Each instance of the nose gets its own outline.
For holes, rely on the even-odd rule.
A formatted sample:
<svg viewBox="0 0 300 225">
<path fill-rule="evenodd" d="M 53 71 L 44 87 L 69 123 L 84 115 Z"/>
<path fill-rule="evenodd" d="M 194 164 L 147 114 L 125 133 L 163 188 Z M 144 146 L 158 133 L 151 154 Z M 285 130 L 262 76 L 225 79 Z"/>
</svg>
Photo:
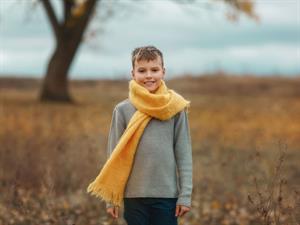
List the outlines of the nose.
<svg viewBox="0 0 300 225">
<path fill-rule="evenodd" d="M 146 77 L 152 77 L 151 71 L 149 71 L 146 73 Z"/>
</svg>

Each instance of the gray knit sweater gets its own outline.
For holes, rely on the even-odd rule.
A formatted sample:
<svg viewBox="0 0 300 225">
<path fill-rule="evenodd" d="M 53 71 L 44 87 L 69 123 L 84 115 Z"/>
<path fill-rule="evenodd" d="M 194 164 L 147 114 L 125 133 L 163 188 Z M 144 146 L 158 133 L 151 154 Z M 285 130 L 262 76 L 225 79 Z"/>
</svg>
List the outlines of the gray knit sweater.
<svg viewBox="0 0 300 225">
<path fill-rule="evenodd" d="M 125 190 L 124 197 L 128 198 L 133 197 L 145 197 L 178 198 L 177 205 L 183 205 L 191 207 L 191 199 L 193 183 L 192 182 L 192 152 L 190 132 L 187 112 L 183 110 L 168 120 L 163 121 L 153 118 L 149 122 L 144 131 L 139 142 L 135 156 L 133 167 L 127 182 Z M 136 109 L 128 98 L 115 105 L 113 112 L 108 140 L 107 151 L 107 158 L 109 157 L 125 129 Z M 106 202 L 106 208 L 113 206 L 111 202 Z"/>
</svg>

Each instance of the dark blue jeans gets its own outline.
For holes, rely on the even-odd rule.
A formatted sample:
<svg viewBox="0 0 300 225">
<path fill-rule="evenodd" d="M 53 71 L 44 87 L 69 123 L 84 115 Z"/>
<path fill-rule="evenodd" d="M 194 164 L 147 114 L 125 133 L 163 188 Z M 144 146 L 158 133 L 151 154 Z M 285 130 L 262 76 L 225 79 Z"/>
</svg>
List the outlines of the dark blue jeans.
<svg viewBox="0 0 300 225">
<path fill-rule="evenodd" d="M 124 198 L 124 218 L 128 225 L 178 225 L 177 217 L 175 215 L 177 198 L 165 198 L 141 197 L 139 198 Z"/>
</svg>

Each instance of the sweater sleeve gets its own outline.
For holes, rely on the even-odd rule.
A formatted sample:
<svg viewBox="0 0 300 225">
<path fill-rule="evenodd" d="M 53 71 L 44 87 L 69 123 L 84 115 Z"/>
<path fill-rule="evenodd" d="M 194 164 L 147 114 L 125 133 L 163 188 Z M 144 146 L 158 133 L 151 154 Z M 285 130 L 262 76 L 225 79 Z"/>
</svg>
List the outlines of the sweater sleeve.
<svg viewBox="0 0 300 225">
<path fill-rule="evenodd" d="M 126 126 L 126 123 L 124 117 L 118 107 L 116 106 L 113 111 L 112 116 L 108 138 L 107 149 L 107 159 L 109 158 L 118 142 L 120 138 L 125 130 Z M 112 207 L 114 206 L 112 203 L 108 202 L 106 202 L 106 208 Z"/>
<path fill-rule="evenodd" d="M 188 117 L 187 112 L 184 110 L 179 113 L 179 115 L 175 124 L 174 141 L 174 148 L 176 161 L 176 165 L 178 173 L 179 181 L 179 189 L 180 187 L 178 198 L 176 205 L 184 205 L 191 208 L 191 199 L 193 184 L 193 174 L 192 167 L 193 169 L 192 160 L 192 152 L 190 132 Z"/>
</svg>

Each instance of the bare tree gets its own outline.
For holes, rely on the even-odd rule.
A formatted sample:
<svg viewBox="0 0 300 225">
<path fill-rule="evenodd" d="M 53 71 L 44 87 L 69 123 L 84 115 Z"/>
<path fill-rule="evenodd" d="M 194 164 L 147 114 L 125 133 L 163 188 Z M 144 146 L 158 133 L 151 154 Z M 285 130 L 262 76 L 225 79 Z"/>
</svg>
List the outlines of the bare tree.
<svg viewBox="0 0 300 225">
<path fill-rule="evenodd" d="M 68 72 L 75 55 L 82 39 L 83 34 L 86 29 L 96 5 L 97 0 L 78 1 L 72 0 L 63 0 L 64 12 L 64 18 L 62 22 L 59 22 L 52 6 L 49 0 L 41 0 L 51 25 L 55 37 L 56 43 L 55 49 L 49 62 L 40 95 L 41 100 L 68 101 L 72 101 L 68 89 Z"/>
</svg>

